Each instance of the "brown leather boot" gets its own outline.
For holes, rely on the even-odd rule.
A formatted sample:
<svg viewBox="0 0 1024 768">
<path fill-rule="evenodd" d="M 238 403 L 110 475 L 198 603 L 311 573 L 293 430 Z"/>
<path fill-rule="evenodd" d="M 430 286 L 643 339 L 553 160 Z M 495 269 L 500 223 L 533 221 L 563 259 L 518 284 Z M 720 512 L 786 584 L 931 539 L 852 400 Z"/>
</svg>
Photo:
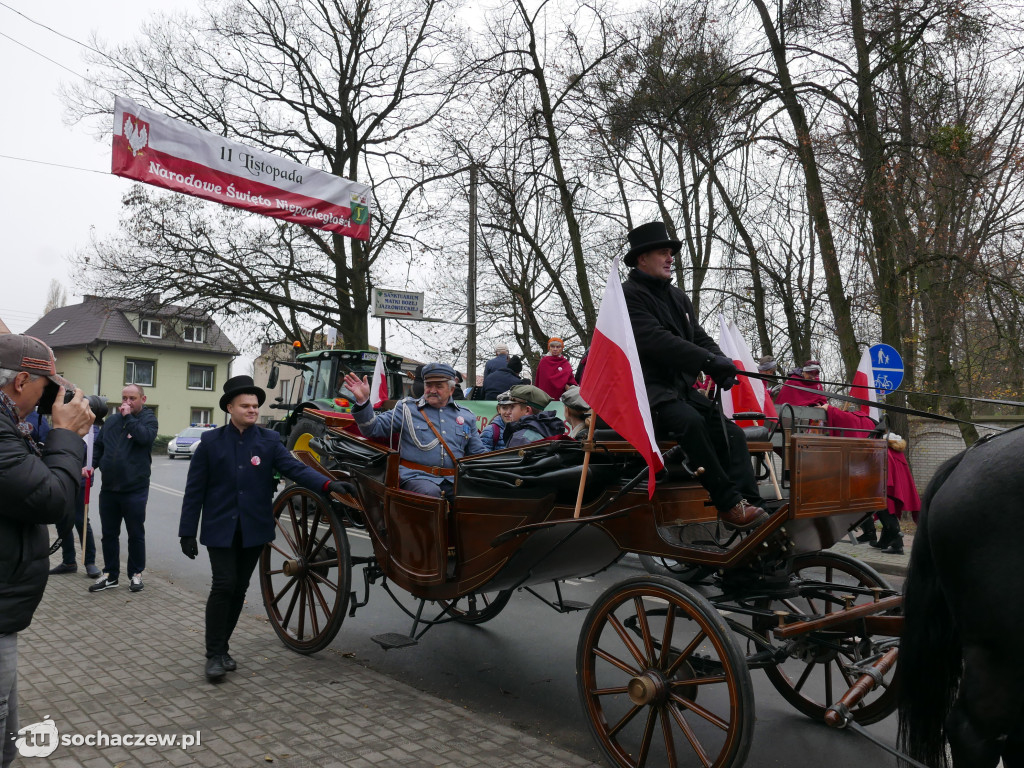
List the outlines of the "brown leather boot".
<svg viewBox="0 0 1024 768">
<path fill-rule="evenodd" d="M 742 500 L 728 511 L 719 513 L 719 518 L 727 528 L 737 530 L 748 530 L 756 527 L 765 521 L 768 517 L 767 513 L 761 508 L 750 505 L 746 500 Z"/>
</svg>

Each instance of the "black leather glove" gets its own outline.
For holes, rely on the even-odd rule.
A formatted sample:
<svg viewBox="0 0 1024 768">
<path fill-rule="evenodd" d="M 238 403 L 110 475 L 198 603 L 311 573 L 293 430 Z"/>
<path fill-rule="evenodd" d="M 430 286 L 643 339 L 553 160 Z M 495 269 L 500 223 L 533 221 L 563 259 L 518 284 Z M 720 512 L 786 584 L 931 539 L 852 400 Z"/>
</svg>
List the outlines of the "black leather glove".
<svg viewBox="0 0 1024 768">
<path fill-rule="evenodd" d="M 717 386 L 724 390 L 727 390 L 737 383 L 736 377 L 738 370 L 732 360 L 722 355 L 709 355 L 701 369 L 710 376 Z"/>
<path fill-rule="evenodd" d="M 327 488 L 329 492 L 341 495 L 350 495 L 358 499 L 356 487 L 351 483 L 340 480 L 334 480 L 329 483 Z"/>
<path fill-rule="evenodd" d="M 198 548 L 197 539 L 194 537 L 181 537 L 180 541 L 182 553 L 190 559 L 195 559 L 198 554 Z"/>
</svg>

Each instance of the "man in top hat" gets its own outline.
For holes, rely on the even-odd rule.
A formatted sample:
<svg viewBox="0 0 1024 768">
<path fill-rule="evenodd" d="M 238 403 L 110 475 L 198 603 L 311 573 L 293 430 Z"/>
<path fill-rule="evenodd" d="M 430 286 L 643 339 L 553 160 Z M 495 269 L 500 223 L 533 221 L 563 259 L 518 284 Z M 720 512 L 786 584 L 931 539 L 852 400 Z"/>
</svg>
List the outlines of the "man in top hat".
<svg viewBox="0 0 1024 768">
<path fill-rule="evenodd" d="M 96 437 L 92 465 L 99 468 L 102 478 L 99 502 L 104 568 L 98 579 L 88 588 L 91 593 L 119 586 L 121 525 L 123 520 L 128 537 L 127 571 L 130 591 L 137 592 L 143 589 L 142 573 L 145 568 L 145 521 L 152 462 L 152 447 L 158 433 L 158 421 L 153 411 L 145 407 L 146 397 L 142 388 L 136 384 L 129 384 L 121 391 L 121 404 L 105 421 Z"/>
<path fill-rule="evenodd" d="M 760 499 L 743 431 L 730 421 L 723 425 L 717 405 L 693 388 L 702 370 L 725 390 L 734 384 L 737 368 L 700 325 L 688 295 L 671 284 L 673 260 L 682 243 L 670 238 L 662 221 L 639 226 L 627 234 L 630 248 L 623 262 L 632 269 L 622 287 L 639 355 L 656 432 L 661 436 L 673 435 L 685 451 L 692 466 L 705 468 L 699 480 L 709 493 L 723 523 L 729 528 L 744 530 L 756 527 L 768 517 L 758 504 Z"/>
<path fill-rule="evenodd" d="M 345 384 L 357 400 L 352 412 L 355 423 L 363 436 L 373 439 L 390 440 L 391 435 L 398 433 L 401 464 L 399 471 L 400 487 L 413 493 L 435 496 L 448 496 L 454 487 L 455 461 L 465 456 L 486 452 L 477 429 L 474 413 L 452 399 L 456 383 L 456 373 L 453 367 L 444 363 L 433 362 L 423 366 L 424 393 L 417 399 L 407 397 L 398 402 L 390 412 L 375 414 L 369 402 L 370 389 L 366 377 L 360 378 L 351 373 L 346 375 Z"/>
<path fill-rule="evenodd" d="M 36 338 L 19 334 L 0 334 L 0 487 L 4 499 L 0 507 L 0 690 L 0 765 L 8 767 L 18 754 L 16 741 L 19 729 L 17 680 L 18 634 L 29 626 L 47 584 L 49 564 L 49 523 L 61 528 L 72 525 L 75 498 L 87 448 L 82 438 L 89 430 L 94 418 L 80 389 L 69 403 L 64 402 L 65 391 L 74 388 L 56 373 L 54 355 L 48 346 Z M 52 427 L 42 448 L 31 437 L 31 427 L 25 420 L 46 393 L 52 400 Z M 60 629 L 51 626 L 42 631 L 49 636 Z"/>
<path fill-rule="evenodd" d="M 504 439 L 507 448 L 513 448 L 565 433 L 565 423 L 552 412 L 545 410 L 553 399 L 534 385 L 516 385 L 509 390 L 513 405 L 504 432 Z"/>
<path fill-rule="evenodd" d="M 264 545 L 274 540 L 276 531 L 271 502 L 278 483 L 275 471 L 312 491 L 354 495 L 356 490 L 351 484 L 330 478 L 296 460 L 284 446 L 278 433 L 256 425 L 259 408 L 267 397 L 250 376 L 240 375 L 226 380 L 219 407 L 230 415 L 228 425 L 204 432 L 190 464 L 182 506 L 178 533 L 183 554 L 193 560 L 198 553 L 198 542 L 207 547 L 212 572 L 211 589 L 206 608 L 206 678 L 213 683 L 238 667 L 229 652 L 229 639 L 237 623 L 252 574 Z"/>
</svg>

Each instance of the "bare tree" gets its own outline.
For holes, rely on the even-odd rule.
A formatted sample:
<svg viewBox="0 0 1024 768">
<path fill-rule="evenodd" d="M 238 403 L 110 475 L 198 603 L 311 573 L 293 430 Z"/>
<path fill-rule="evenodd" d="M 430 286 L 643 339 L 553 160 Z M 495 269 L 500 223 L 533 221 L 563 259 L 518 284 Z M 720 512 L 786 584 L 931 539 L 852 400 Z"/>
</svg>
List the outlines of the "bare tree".
<svg viewBox="0 0 1024 768">
<path fill-rule="evenodd" d="M 46 302 L 44 307 L 43 314 L 47 314 L 57 308 L 67 305 L 67 293 L 62 283 L 56 279 L 51 279 L 48 288 Z"/>
<path fill-rule="evenodd" d="M 370 242 L 365 243 L 303 227 L 281 224 L 140 188 L 127 194 L 124 236 L 98 244 L 83 267 L 95 286 L 133 297 L 160 287 L 168 301 L 198 302 L 211 311 L 245 316 L 251 323 L 272 323 L 290 338 L 298 338 L 300 325 L 335 325 L 347 346 L 365 346 L 370 292 L 377 272 L 407 254 L 398 241 L 413 239 L 429 209 L 419 196 L 432 180 L 451 172 L 441 170 L 434 135 L 435 124 L 459 98 L 464 72 L 461 29 L 447 0 L 410 4 L 395 0 L 237 0 L 222 8 L 211 7 L 205 18 L 165 17 L 144 27 L 139 44 L 108 51 L 95 60 L 103 89 L 126 94 L 177 119 L 254 146 L 371 186 L 374 218 Z M 102 92 L 82 88 L 68 95 L 77 116 L 109 113 L 109 98 Z"/>
</svg>

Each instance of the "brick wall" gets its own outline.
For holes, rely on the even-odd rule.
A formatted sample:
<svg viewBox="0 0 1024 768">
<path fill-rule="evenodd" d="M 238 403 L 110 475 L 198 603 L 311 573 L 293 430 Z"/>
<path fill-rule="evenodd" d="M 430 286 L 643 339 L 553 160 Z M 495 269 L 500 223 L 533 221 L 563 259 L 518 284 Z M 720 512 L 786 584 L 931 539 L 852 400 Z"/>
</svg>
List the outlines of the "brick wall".
<svg viewBox="0 0 1024 768">
<path fill-rule="evenodd" d="M 964 449 L 965 444 L 957 424 L 936 421 L 919 417 L 908 417 L 909 427 L 907 458 L 919 493 L 923 493 L 928 483 L 940 465 Z M 998 431 L 1002 428 L 1020 425 L 1020 419 L 1010 418 L 1004 421 L 993 421 L 991 426 L 978 426 L 979 435 L 984 436 Z"/>
</svg>

